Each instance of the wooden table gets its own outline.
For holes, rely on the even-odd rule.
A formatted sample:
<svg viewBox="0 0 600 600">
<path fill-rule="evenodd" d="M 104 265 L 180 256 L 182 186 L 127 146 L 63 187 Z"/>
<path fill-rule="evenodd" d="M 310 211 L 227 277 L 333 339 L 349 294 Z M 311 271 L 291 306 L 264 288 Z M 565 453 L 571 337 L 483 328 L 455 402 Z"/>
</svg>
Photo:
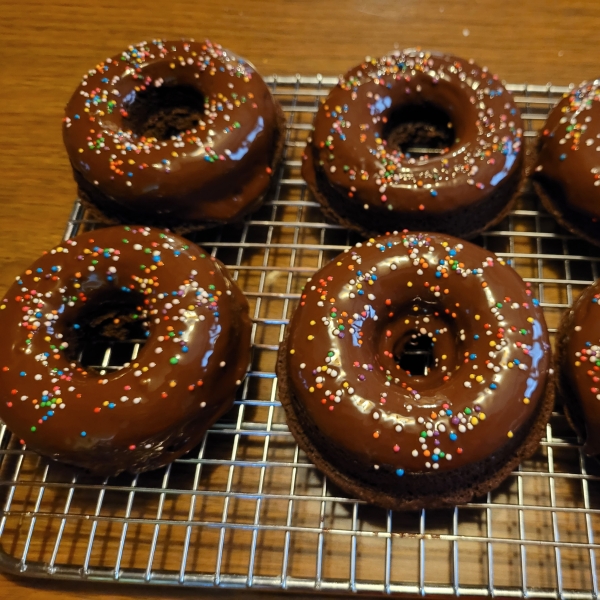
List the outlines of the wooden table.
<svg viewBox="0 0 600 600">
<path fill-rule="evenodd" d="M 148 38 L 209 37 L 252 61 L 263 74 L 339 74 L 369 54 L 377 55 L 395 47 L 421 46 L 475 58 L 508 81 L 564 84 L 598 76 L 597 51 L 600 4 L 595 0 L 504 0 L 496 2 L 485 0 L 349 0 L 345 2 L 324 0 L 186 2 L 181 1 L 132 3 L 113 0 L 47 2 L 43 0 L 0 1 L 0 294 L 39 254 L 59 241 L 74 198 L 75 188 L 61 140 L 61 119 L 64 105 L 84 72 L 106 56 L 115 54 L 130 43 Z M 38 582 L 0 577 L 0 597 L 7 598 L 144 598 L 200 596 L 202 591 L 163 590 Z M 238 594 L 221 593 L 219 597 L 234 597 Z"/>
</svg>

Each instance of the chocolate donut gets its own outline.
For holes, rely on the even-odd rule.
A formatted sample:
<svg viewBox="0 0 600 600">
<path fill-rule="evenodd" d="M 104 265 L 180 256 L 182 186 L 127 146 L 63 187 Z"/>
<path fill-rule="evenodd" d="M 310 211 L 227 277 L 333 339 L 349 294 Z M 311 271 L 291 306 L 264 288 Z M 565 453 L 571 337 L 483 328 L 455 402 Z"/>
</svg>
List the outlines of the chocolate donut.
<svg viewBox="0 0 600 600">
<path fill-rule="evenodd" d="M 257 208 L 270 183 L 274 168 L 283 150 L 285 118 L 264 82 L 251 64 L 210 42 L 178 41 L 154 41 L 131 46 L 119 55 L 107 59 L 86 75 L 67 105 L 63 125 L 63 137 L 81 198 L 99 209 L 107 217 L 122 222 L 190 228 L 232 222 Z"/>
<path fill-rule="evenodd" d="M 533 176 L 534 186 L 544 206 L 563 227 L 596 245 L 600 245 L 600 168 L 599 164 L 600 140 L 600 79 L 590 83 L 585 82 L 564 96 L 551 112 L 539 136 L 539 151 Z"/>
<path fill-rule="evenodd" d="M 557 334 L 557 350 L 556 361 L 558 368 L 556 374 L 556 383 L 557 399 L 562 401 L 567 418 L 580 437 L 585 440 L 584 450 L 589 455 L 600 455 L 600 449 L 600 334 L 600 282 L 598 281 L 584 290 L 572 307 L 563 315 Z"/>
<path fill-rule="evenodd" d="M 325 266 L 307 282 L 278 356 L 280 395 L 291 431 L 316 466 L 348 493 L 386 508 L 403 509 L 450 506 L 495 488 L 523 458 L 535 452 L 552 409 L 553 395 L 546 387 L 550 362 L 550 346 L 543 314 L 530 289 L 513 269 L 489 251 L 443 234 L 396 233 L 356 245 Z"/>
<path fill-rule="evenodd" d="M 59 245 L 37 260 L 10 288 L 0 306 L 0 419 L 33 451 L 107 476 L 123 471 L 138 472 L 156 468 L 170 462 L 198 444 L 209 426 L 232 406 L 235 392 L 248 367 L 250 356 L 250 324 L 247 301 L 222 264 L 200 248 L 171 233 L 147 227 L 117 226 L 82 234 Z M 133 334 L 147 338 L 138 354 L 122 367 L 104 375 L 80 362 L 81 349 L 95 340 L 129 337 Z"/>
<path fill-rule="evenodd" d="M 344 75 L 319 107 L 305 152 L 302 174 L 328 217 L 366 235 L 399 229 L 440 231 L 463 237 L 471 237 L 499 221 L 508 211 L 520 183 L 523 160 L 522 142 L 523 126 L 519 111 L 511 96 L 495 75 L 469 61 L 443 54 L 405 49 L 377 59 L 368 59 Z"/>
</svg>

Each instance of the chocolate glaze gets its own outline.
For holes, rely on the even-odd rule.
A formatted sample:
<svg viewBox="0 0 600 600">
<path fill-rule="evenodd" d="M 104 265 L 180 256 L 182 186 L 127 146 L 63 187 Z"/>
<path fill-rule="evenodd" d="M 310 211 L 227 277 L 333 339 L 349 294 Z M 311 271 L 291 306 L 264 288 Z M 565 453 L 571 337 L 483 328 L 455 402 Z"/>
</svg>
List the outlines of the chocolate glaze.
<svg viewBox="0 0 600 600">
<path fill-rule="evenodd" d="M 578 211 L 580 217 L 595 220 L 600 217 L 600 165 L 599 161 L 600 141 L 600 79 L 592 82 L 585 82 L 564 96 L 551 112 L 540 135 L 538 156 L 534 176 L 535 180 L 545 185 L 555 186 L 559 191 L 566 208 Z M 596 232 L 600 232 L 599 225 Z"/>
<path fill-rule="evenodd" d="M 250 360 L 250 324 L 247 301 L 222 264 L 200 248 L 171 233 L 152 228 L 119 226 L 89 232 L 67 241 L 39 258 L 10 288 L 0 306 L 0 329 L 3 333 L 0 349 L 0 418 L 31 449 L 50 457 L 110 476 L 126 469 L 136 473 L 169 463 L 199 442 L 209 426 L 232 406 L 236 388 L 245 374 Z M 120 370 L 103 375 L 76 362 L 67 341 L 80 326 L 78 319 L 93 305 L 113 305 L 131 296 L 138 301 L 137 316 L 148 319 L 149 337 L 136 358 Z"/>
<path fill-rule="evenodd" d="M 476 205 L 514 178 L 521 168 L 523 160 L 522 143 L 523 123 L 512 97 L 495 76 L 472 62 L 448 55 L 414 50 L 402 50 L 377 59 L 370 59 L 346 73 L 320 106 L 314 124 L 314 131 L 306 147 L 302 174 L 312 188 L 319 189 L 319 177 L 325 178 L 331 191 L 343 195 L 347 201 L 363 208 L 365 220 L 375 226 L 373 212 L 381 218 L 388 214 L 388 225 L 407 225 L 406 220 L 426 213 L 442 217 L 466 206 Z M 455 133 L 455 141 L 443 154 L 410 157 L 387 146 L 384 134 L 385 124 L 400 108 L 432 104 L 448 114 Z"/>
<path fill-rule="evenodd" d="M 153 41 L 132 46 L 119 55 L 107 59 L 86 75 L 67 105 L 63 122 L 63 138 L 78 184 L 90 198 L 102 192 L 102 208 L 140 220 L 156 219 L 198 222 L 228 222 L 252 210 L 269 185 L 281 133 L 280 111 L 263 80 L 251 64 L 210 42 L 178 41 Z M 188 86 L 198 91 L 204 99 L 204 105 L 199 107 L 204 116 L 197 127 L 163 141 L 134 134 L 127 124 L 128 108 L 136 102 L 136 97 L 154 86 Z"/>
<path fill-rule="evenodd" d="M 286 344 L 285 371 L 290 392 L 303 415 L 345 460 L 334 465 L 342 472 L 359 465 L 371 473 L 389 471 L 390 464 L 397 474 L 448 471 L 476 464 L 499 453 L 515 438 L 523 438 L 543 402 L 550 361 L 550 346 L 542 310 L 517 273 L 493 253 L 447 235 L 405 233 L 381 237 L 356 246 L 333 260 L 308 281 L 290 325 Z M 399 367 L 398 357 L 407 339 L 414 335 L 428 336 L 433 343 L 433 364 L 427 375 L 411 375 Z"/>
<path fill-rule="evenodd" d="M 600 388 L 598 384 L 600 369 L 600 310 L 600 282 L 597 281 L 583 292 L 571 308 L 565 313 L 558 332 L 558 339 L 560 375 L 558 387 L 577 428 L 585 439 L 584 451 L 590 455 L 600 455 Z"/>
</svg>

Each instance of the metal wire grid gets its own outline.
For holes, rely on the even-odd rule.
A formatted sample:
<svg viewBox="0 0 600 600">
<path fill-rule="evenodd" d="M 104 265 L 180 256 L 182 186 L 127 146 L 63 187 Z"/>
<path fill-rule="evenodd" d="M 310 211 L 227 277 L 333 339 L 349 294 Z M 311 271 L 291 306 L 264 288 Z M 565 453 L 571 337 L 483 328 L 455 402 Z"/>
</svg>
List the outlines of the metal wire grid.
<svg viewBox="0 0 600 600">
<path fill-rule="evenodd" d="M 314 469 L 292 440 L 276 395 L 275 354 L 305 278 L 356 240 L 343 229 L 324 222 L 299 175 L 301 151 L 320 97 L 336 82 L 332 77 L 273 77 L 270 81 L 288 116 L 285 159 L 265 206 L 241 227 L 206 232 L 193 239 L 226 263 L 249 297 L 253 319 L 253 362 L 234 409 L 208 432 L 200 447 L 166 468 L 152 473 L 101 480 L 41 458 L 23 448 L 3 425 L 0 429 L 0 567 L 13 573 L 54 578 L 197 586 L 424 594 L 457 594 L 549 598 L 598 598 L 596 540 L 600 533 L 600 468 L 587 460 L 560 412 L 554 414 L 536 456 L 522 465 L 499 489 L 474 502 L 449 510 L 394 514 L 345 497 Z M 510 260 L 523 277 L 535 286 L 553 333 L 560 315 L 582 289 L 598 277 L 599 251 L 565 233 L 540 209 L 531 194 L 525 193 L 516 211 L 478 242 Z M 526 138 L 530 140 L 565 87 L 511 85 L 527 123 Z M 102 373 L 116 369 L 141 347 L 135 340 L 128 346 L 88 348 L 86 360 Z M 68 223 L 65 238 L 95 226 L 77 202 Z"/>
</svg>

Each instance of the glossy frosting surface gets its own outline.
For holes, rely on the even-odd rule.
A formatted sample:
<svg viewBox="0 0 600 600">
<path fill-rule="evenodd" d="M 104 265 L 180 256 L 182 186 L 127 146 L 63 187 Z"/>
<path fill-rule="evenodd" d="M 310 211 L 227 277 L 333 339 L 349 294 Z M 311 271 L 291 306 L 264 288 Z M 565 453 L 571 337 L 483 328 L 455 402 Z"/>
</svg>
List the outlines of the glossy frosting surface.
<svg viewBox="0 0 600 600">
<path fill-rule="evenodd" d="M 29 448 L 48 456 L 111 475 L 125 469 L 141 470 L 167 462 L 198 441 L 209 426 L 232 405 L 236 387 L 247 371 L 250 354 L 250 323 L 246 299 L 221 264 L 198 247 L 177 236 L 159 229 L 120 226 L 93 231 L 68 240 L 44 255 L 16 280 L 0 304 L 0 418 Z M 120 370 L 101 375 L 98 371 L 83 368 L 69 347 L 72 332 L 86 325 L 84 316 L 91 306 L 107 306 L 133 297 L 133 313 L 148 321 L 148 336 L 137 357 Z"/>
<path fill-rule="evenodd" d="M 145 215 L 175 215 L 195 221 L 227 221 L 247 210 L 268 187 L 279 133 L 276 108 L 269 90 L 252 65 L 216 44 L 206 42 L 160 40 L 131 46 L 119 55 L 107 59 L 86 74 L 67 105 L 63 122 L 63 139 L 73 168 L 90 184 L 96 187 L 121 209 Z M 127 112 L 138 96 L 151 87 L 188 86 L 197 90 L 204 97 L 203 117 L 196 127 L 163 141 L 134 134 L 126 122 Z"/>
<path fill-rule="evenodd" d="M 536 178 L 542 178 L 559 185 L 565 200 L 568 205 L 595 218 L 600 216 L 600 79 L 592 82 L 585 82 L 564 96 L 551 112 L 540 136 L 540 147 L 536 169 Z"/>
<path fill-rule="evenodd" d="M 449 236 L 418 233 L 383 236 L 355 246 L 321 269 L 306 285 L 290 325 L 286 360 L 291 394 L 319 431 L 350 458 L 377 469 L 382 465 L 392 465 L 398 474 L 439 469 L 448 471 L 483 459 L 500 449 L 532 420 L 544 393 L 550 363 L 550 345 L 542 311 L 529 288 L 514 270 L 491 252 Z M 396 361 L 410 336 L 427 336 L 432 343 L 433 364 L 426 374 L 412 376 Z"/>
<path fill-rule="evenodd" d="M 584 416 L 586 434 L 585 449 L 588 454 L 600 454 L 600 305 L 600 282 L 596 282 L 584 291 L 567 314 L 560 329 L 561 363 L 562 373 L 570 387 L 562 391 L 572 396 L 579 402 Z"/>
<path fill-rule="evenodd" d="M 520 167 L 519 154 L 522 149 L 523 124 L 514 100 L 495 75 L 469 61 L 445 54 L 404 49 L 377 59 L 369 59 L 346 73 L 320 106 L 314 124 L 314 131 L 306 149 L 303 176 L 310 180 L 318 170 L 334 188 L 365 208 L 386 206 L 388 210 L 446 212 L 481 200 L 506 177 Z M 384 130 L 387 119 L 404 106 L 418 106 L 426 103 L 435 105 L 446 112 L 453 125 L 455 141 L 444 154 L 412 157 L 387 147 Z"/>
</svg>

